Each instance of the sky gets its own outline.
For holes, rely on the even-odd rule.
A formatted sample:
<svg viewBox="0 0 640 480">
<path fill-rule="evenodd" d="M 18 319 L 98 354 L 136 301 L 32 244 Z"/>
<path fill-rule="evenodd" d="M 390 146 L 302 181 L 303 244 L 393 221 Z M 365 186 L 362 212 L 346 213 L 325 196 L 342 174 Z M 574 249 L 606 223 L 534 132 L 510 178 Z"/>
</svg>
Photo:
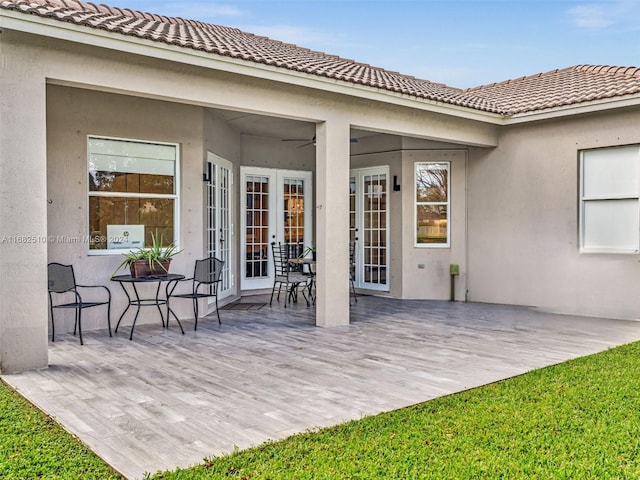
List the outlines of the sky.
<svg viewBox="0 0 640 480">
<path fill-rule="evenodd" d="M 394 0 L 314 0 L 264 1 L 242 0 L 215 1 L 195 0 L 100 0 L 98 3 L 196 20 L 227 26 L 331 54 L 455 87 L 467 88 L 582 64 L 626 66 L 640 66 L 640 0 L 491 0 Z"/>
</svg>

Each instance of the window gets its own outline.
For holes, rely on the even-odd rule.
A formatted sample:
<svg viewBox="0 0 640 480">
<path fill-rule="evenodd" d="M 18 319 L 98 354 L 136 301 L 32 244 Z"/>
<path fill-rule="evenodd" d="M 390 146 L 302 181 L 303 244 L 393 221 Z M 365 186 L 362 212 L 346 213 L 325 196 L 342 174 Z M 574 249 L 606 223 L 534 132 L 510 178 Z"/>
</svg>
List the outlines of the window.
<svg viewBox="0 0 640 480">
<path fill-rule="evenodd" d="M 119 252 L 151 246 L 152 235 L 158 235 L 165 246 L 178 241 L 177 232 L 178 195 L 177 191 L 178 147 L 174 144 L 149 143 L 141 141 L 88 137 L 89 248 L 91 252 Z"/>
<path fill-rule="evenodd" d="M 449 247 L 449 213 L 450 209 L 449 198 L 449 182 L 450 162 L 417 162 L 415 166 L 415 200 L 416 204 L 415 225 L 415 246 L 420 247 Z"/>
<path fill-rule="evenodd" d="M 582 252 L 638 253 L 640 237 L 639 204 L 640 145 L 626 146 L 581 151 L 580 158 L 580 246 Z"/>
</svg>

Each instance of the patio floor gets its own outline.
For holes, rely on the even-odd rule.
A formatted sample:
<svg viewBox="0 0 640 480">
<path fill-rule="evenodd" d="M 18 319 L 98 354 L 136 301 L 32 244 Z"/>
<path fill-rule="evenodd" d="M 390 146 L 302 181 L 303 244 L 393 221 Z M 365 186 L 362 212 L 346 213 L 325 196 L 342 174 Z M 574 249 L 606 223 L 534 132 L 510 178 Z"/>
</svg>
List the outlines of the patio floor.
<svg viewBox="0 0 640 480">
<path fill-rule="evenodd" d="M 74 336 L 61 334 L 49 348 L 50 369 L 2 377 L 12 386 L 71 431 L 127 478 L 141 478 L 145 473 L 202 463 L 204 457 L 226 453 L 317 427 L 323 427 L 428 400 L 640 339 L 640 322 L 555 315 L 523 307 L 437 301 L 405 301 L 363 296 L 351 309 L 351 326 L 321 329 L 314 326 L 314 310 L 301 303 L 285 310 L 281 306 L 221 311 L 222 327 L 214 320 L 200 320 L 197 333 L 193 331 L 193 322 L 184 322 L 186 335 L 180 335 L 175 322 L 167 331 L 158 324 L 138 325 L 132 342 L 127 327 L 110 339 L 105 331 L 85 332 L 83 348 Z"/>
</svg>

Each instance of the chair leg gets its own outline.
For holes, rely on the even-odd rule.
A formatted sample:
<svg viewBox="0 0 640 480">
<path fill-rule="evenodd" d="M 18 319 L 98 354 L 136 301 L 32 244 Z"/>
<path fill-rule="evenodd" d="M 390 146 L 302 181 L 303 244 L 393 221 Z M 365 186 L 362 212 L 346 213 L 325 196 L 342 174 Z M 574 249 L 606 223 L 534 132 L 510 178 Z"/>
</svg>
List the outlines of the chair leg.
<svg viewBox="0 0 640 480">
<path fill-rule="evenodd" d="M 108 309 L 107 314 L 108 326 L 109 332 L 109 336 L 112 337 L 111 325 L 110 316 L 110 301 L 107 305 Z"/>
<path fill-rule="evenodd" d="M 79 336 L 80 340 L 80 344 L 83 345 L 82 329 L 81 322 L 82 308 L 80 308 L 77 310 L 78 314 L 77 319 Z"/>
<path fill-rule="evenodd" d="M 290 284 L 286 283 L 285 286 L 285 287 L 284 308 L 287 308 L 287 303 L 289 302 L 291 293 L 290 292 Z M 279 288 L 278 301 L 279 299 L 280 290 Z M 280 287 L 280 289 L 282 285 L 281 283 Z"/>
<path fill-rule="evenodd" d="M 275 291 L 276 283 L 278 282 L 274 281 L 274 286 L 273 284 L 272 292 L 269 304 L 271 307 L 273 299 L 273 298 Z"/>
<path fill-rule="evenodd" d="M 218 317 L 219 325 L 221 325 L 221 321 L 219 312 L 218 301 L 218 296 L 217 291 L 216 289 L 215 301 L 217 317 Z"/>
<path fill-rule="evenodd" d="M 80 310 L 80 308 L 76 308 L 75 313 L 75 319 L 73 335 L 76 336 L 78 323 L 78 314 Z"/>
<path fill-rule="evenodd" d="M 350 281 L 353 294 L 354 299 L 357 304 L 357 297 L 353 280 Z"/>
<path fill-rule="evenodd" d="M 55 330 L 55 324 L 54 320 L 53 311 L 54 310 L 52 305 L 50 301 L 51 322 L 52 324 L 52 332 L 51 341 L 54 342 Z"/>
<path fill-rule="evenodd" d="M 197 298 L 193 298 L 192 300 L 193 304 L 193 309 L 195 322 L 194 327 L 194 331 L 197 330 L 198 316 L 198 311 Z"/>
<path fill-rule="evenodd" d="M 195 324 L 194 331 L 197 326 L 198 319 L 199 315 L 199 302 L 197 298 L 193 300 L 194 301 L 196 309 L 195 312 Z"/>
</svg>

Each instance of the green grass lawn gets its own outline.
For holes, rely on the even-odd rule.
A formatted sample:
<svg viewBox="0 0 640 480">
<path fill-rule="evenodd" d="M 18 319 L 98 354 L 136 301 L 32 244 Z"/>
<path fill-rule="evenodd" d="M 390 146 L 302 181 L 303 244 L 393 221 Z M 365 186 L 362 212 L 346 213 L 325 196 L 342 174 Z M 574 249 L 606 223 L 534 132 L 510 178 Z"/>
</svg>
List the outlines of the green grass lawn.
<svg viewBox="0 0 640 480">
<path fill-rule="evenodd" d="M 123 478 L 85 446 L 64 430 L 54 421 L 17 394 L 4 383 L 0 381 L 0 479 L 119 479 Z"/>
<path fill-rule="evenodd" d="M 599 354 L 539 370 L 507 380 L 406 408 L 315 432 L 310 432 L 221 457 L 212 458 L 195 468 L 158 473 L 149 477 L 157 479 L 189 479 L 212 478 L 245 480 L 268 479 L 495 479 L 640 479 L 640 343 L 634 343 Z M 113 473 L 52 423 L 2 387 L 1 459 L 0 478 L 36 478 L 38 472 L 48 478 L 108 478 Z M 19 417 L 15 425 L 6 425 L 6 415 Z"/>
</svg>

